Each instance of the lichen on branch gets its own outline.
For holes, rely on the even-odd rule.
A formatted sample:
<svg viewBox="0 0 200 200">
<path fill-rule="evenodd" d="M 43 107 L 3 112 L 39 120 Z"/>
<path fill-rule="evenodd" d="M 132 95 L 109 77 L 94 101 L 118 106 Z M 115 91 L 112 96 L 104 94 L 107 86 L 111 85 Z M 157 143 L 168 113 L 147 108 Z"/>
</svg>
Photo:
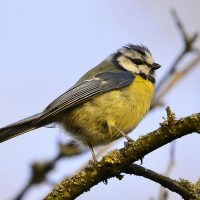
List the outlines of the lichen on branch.
<svg viewBox="0 0 200 200">
<path fill-rule="evenodd" d="M 184 136 L 195 132 L 200 134 L 200 113 L 194 114 L 190 116 L 177 120 L 173 119 L 173 124 L 169 123 L 169 118 L 170 112 L 168 109 L 168 118 L 165 122 L 161 124 L 161 127 L 154 131 L 148 134 L 143 136 L 130 145 L 126 148 L 116 149 L 112 151 L 102 158 L 102 160 L 96 164 L 86 168 L 70 178 L 65 179 L 55 186 L 51 193 L 44 200 L 56 200 L 54 199 L 65 200 L 74 199 L 83 193 L 89 190 L 95 185 L 112 177 L 120 177 L 121 172 L 128 166 L 134 162 L 142 158 L 146 155 L 164 145 L 174 140 Z"/>
</svg>

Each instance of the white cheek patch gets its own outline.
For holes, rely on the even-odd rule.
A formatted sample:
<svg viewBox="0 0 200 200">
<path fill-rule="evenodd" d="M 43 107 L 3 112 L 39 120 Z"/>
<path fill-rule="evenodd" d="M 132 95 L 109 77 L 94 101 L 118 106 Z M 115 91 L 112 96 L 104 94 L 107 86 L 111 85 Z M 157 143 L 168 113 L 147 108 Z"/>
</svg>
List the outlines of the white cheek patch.
<svg viewBox="0 0 200 200">
<path fill-rule="evenodd" d="M 149 74 L 151 69 L 146 65 L 139 65 L 139 70 L 146 75 L 148 75 Z"/>
<path fill-rule="evenodd" d="M 132 61 L 128 59 L 124 56 L 122 55 L 117 58 L 117 59 L 120 65 L 121 66 L 125 69 L 132 72 L 137 73 L 139 73 L 140 70 L 138 68 L 135 64 L 131 62 Z"/>
</svg>

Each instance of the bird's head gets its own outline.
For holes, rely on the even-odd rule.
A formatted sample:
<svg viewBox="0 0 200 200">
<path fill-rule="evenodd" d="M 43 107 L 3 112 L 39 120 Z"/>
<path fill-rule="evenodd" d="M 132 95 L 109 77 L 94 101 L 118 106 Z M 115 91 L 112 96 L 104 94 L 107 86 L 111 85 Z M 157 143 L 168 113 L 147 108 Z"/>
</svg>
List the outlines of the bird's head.
<svg viewBox="0 0 200 200">
<path fill-rule="evenodd" d="M 155 81 L 154 75 L 154 71 L 160 68 L 161 66 L 158 64 L 154 62 L 152 55 L 148 48 L 145 47 L 141 45 L 134 45 L 130 44 L 121 48 L 115 53 L 112 56 L 112 60 L 115 66 L 121 69 L 129 71 L 133 73 L 134 74 L 139 75 L 145 79 L 149 80 L 154 83 Z"/>
</svg>

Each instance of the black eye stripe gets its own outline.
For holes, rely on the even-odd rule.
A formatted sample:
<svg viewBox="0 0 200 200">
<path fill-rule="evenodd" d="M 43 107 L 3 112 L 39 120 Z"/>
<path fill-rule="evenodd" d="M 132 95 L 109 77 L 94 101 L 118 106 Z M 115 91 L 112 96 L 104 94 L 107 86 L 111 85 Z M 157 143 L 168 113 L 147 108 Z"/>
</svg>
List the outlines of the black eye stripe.
<svg viewBox="0 0 200 200">
<path fill-rule="evenodd" d="M 147 65 L 150 69 L 152 66 L 152 65 L 146 62 L 139 59 L 133 59 L 128 57 L 128 59 L 132 60 L 130 61 L 137 65 Z"/>
<path fill-rule="evenodd" d="M 148 65 L 146 62 L 139 59 L 135 59 L 129 58 L 134 64 L 139 65 Z"/>
</svg>

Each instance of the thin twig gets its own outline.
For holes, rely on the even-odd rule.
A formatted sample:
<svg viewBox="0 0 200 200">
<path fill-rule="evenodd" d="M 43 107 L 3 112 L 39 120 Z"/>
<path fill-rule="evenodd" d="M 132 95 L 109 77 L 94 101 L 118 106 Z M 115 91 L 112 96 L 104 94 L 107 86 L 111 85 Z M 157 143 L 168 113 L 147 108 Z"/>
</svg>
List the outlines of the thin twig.
<svg viewBox="0 0 200 200">
<path fill-rule="evenodd" d="M 172 87 L 173 86 L 180 80 L 185 77 L 185 75 L 189 73 L 189 71 L 193 70 L 197 65 L 198 63 L 199 65 L 200 59 L 200 53 L 198 56 L 187 65 L 186 66 L 184 69 L 177 72 L 172 75 L 170 80 L 165 86 L 162 91 L 156 94 L 155 99 L 155 100 L 152 105 L 154 105 L 157 101 L 160 102 L 162 98 Z"/>
<path fill-rule="evenodd" d="M 190 195 L 188 192 L 188 190 L 180 185 L 178 181 L 172 179 L 166 176 L 161 175 L 153 171 L 143 167 L 135 164 L 132 164 L 129 166 L 124 170 L 123 171 L 124 173 L 138 175 L 136 176 L 141 176 L 149 179 L 160 184 L 164 187 L 169 189 L 170 190 L 179 194 L 185 199 L 189 199 Z"/>
<path fill-rule="evenodd" d="M 155 91 L 155 93 L 159 92 L 161 90 L 163 86 L 171 76 L 176 70 L 177 67 L 180 62 L 186 54 L 195 50 L 194 45 L 195 42 L 198 36 L 198 34 L 196 33 L 190 36 L 187 33 L 183 25 L 183 24 L 179 18 L 175 10 L 171 10 L 173 11 L 171 12 L 175 22 L 180 32 L 184 45 L 184 46 L 181 52 L 177 57 L 173 63 L 172 65 L 164 76 L 157 85 Z"/>
<path fill-rule="evenodd" d="M 80 146 L 76 141 L 70 141 L 68 142 L 63 144 L 59 142 L 58 141 L 59 148 L 59 152 L 57 156 L 51 160 L 43 162 L 36 162 L 31 165 L 31 176 L 29 181 L 28 182 L 17 196 L 17 197 L 13 199 L 17 200 L 21 200 L 25 194 L 33 185 L 43 183 L 46 181 L 46 177 L 48 173 L 54 169 L 57 162 L 62 158 L 68 158 L 73 156 L 74 157 L 84 153 L 86 150 L 85 148 L 81 148 L 81 144 Z M 50 182 L 48 179 L 48 183 Z"/>
<path fill-rule="evenodd" d="M 13 200 L 21 200 L 25 194 L 30 188 L 32 185 L 31 181 L 29 181 L 27 185 L 26 183 L 26 185 L 22 190 Z"/>
<path fill-rule="evenodd" d="M 170 158 L 165 174 L 164 172 L 164 176 L 169 177 L 174 167 L 175 163 L 175 158 L 174 160 L 175 154 L 175 147 L 176 141 L 174 141 L 171 143 L 170 150 Z M 159 198 L 157 199 L 162 200 L 166 200 L 168 196 L 168 194 L 167 196 L 168 192 L 165 187 L 164 188 L 161 184 L 159 195 Z"/>
</svg>

